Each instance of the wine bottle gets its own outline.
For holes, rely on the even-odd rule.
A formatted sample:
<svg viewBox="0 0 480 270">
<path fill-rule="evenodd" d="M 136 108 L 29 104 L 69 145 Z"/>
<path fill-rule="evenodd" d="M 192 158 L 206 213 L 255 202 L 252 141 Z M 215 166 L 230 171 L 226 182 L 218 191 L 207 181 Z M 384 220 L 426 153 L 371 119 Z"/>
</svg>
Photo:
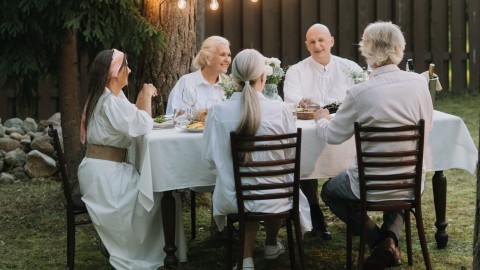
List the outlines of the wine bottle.
<svg viewBox="0 0 480 270">
<path fill-rule="evenodd" d="M 414 72 L 414 66 L 413 59 L 408 59 L 406 65 L 406 71 L 409 72 Z"/>
</svg>

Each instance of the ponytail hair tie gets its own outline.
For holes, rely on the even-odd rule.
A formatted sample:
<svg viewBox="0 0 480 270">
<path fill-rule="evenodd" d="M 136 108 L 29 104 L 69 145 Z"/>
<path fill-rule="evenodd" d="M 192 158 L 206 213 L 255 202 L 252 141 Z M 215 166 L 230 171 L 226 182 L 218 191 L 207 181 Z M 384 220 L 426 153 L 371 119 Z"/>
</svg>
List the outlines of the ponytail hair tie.
<svg viewBox="0 0 480 270">
<path fill-rule="evenodd" d="M 246 80 L 248 81 L 243 82 L 245 83 L 245 87 L 247 85 L 250 85 L 250 81 Z"/>
</svg>

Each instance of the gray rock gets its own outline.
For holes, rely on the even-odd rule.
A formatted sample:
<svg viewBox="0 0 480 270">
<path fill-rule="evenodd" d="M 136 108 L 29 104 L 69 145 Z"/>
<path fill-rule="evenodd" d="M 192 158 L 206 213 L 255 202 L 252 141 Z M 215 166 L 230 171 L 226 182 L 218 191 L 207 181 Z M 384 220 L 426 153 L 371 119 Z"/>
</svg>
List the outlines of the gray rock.
<svg viewBox="0 0 480 270">
<path fill-rule="evenodd" d="M 30 131 L 37 131 L 38 126 L 35 120 L 32 118 L 27 117 L 23 122 L 22 128 L 27 134 Z"/>
<path fill-rule="evenodd" d="M 54 122 L 60 125 L 61 123 L 61 116 L 60 112 L 58 112 L 54 114 L 47 120 L 50 122 Z"/>
<path fill-rule="evenodd" d="M 25 165 L 26 161 L 26 158 L 27 154 L 22 150 L 18 148 L 17 149 L 7 152 L 5 158 L 5 162 L 7 166 L 16 167 L 22 166 Z"/>
<path fill-rule="evenodd" d="M 12 139 L 8 137 L 0 137 L 0 150 L 4 150 L 5 152 L 9 152 L 15 149 L 23 147 L 19 141 Z"/>
<path fill-rule="evenodd" d="M 10 132 L 10 138 L 14 139 L 18 141 L 21 141 L 24 135 L 21 134 L 16 132 L 12 132 L 11 134 Z"/>
<path fill-rule="evenodd" d="M 18 133 L 24 135 L 25 133 L 25 131 L 20 127 L 22 126 L 12 126 L 14 127 L 10 127 L 6 128 L 6 134 Z"/>
<path fill-rule="evenodd" d="M 0 124 L 0 137 L 3 137 L 5 134 L 5 127 L 4 126 Z"/>
<path fill-rule="evenodd" d="M 52 158 L 36 150 L 34 150 L 27 154 L 27 160 L 26 164 L 24 168 L 26 173 L 30 178 L 45 177 L 50 176 L 54 174 L 56 170 L 56 161 Z"/>
<path fill-rule="evenodd" d="M 14 175 L 7 173 L 0 173 L 0 182 L 3 183 L 13 183 L 15 179 L 14 176 Z"/>
<path fill-rule="evenodd" d="M 50 143 L 50 138 L 47 133 L 42 136 L 34 139 L 30 145 L 30 148 L 33 150 L 37 150 L 51 157 L 55 156 L 54 155 L 54 149 L 52 145 Z"/>
<path fill-rule="evenodd" d="M 26 134 L 27 135 L 23 135 L 20 141 L 22 145 L 30 146 L 31 142 L 32 142 L 31 139 L 30 135 Z"/>
<path fill-rule="evenodd" d="M 23 123 L 23 121 L 19 118 L 12 118 L 7 120 L 6 120 L 4 124 L 2 124 L 6 127 L 10 127 L 17 126 L 21 127 Z"/>
</svg>

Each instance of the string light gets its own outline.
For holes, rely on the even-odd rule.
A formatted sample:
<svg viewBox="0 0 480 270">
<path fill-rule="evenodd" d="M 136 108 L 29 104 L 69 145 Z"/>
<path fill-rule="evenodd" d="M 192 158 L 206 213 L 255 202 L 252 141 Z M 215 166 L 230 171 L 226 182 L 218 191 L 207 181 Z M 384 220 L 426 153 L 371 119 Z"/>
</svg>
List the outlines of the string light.
<svg viewBox="0 0 480 270">
<path fill-rule="evenodd" d="M 250 1 L 256 3 L 258 0 L 252 0 Z"/>
<path fill-rule="evenodd" d="M 219 6 L 218 1 L 216 0 L 212 0 L 210 6 L 211 9 L 213 10 L 217 10 Z"/>
<path fill-rule="evenodd" d="M 178 2 L 178 6 L 180 9 L 184 9 L 186 6 L 186 0 L 179 0 Z"/>
</svg>

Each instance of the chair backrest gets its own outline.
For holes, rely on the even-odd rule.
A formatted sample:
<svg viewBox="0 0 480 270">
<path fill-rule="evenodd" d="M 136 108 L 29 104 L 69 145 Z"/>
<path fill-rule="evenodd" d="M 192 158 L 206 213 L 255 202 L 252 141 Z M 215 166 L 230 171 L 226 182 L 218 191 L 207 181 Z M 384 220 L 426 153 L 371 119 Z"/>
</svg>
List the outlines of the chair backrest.
<svg viewBox="0 0 480 270">
<path fill-rule="evenodd" d="M 61 182 L 64 194 L 66 207 L 73 206 L 72 191 L 70 185 L 67 171 L 66 164 L 61 145 L 58 134 L 57 129 L 54 129 L 52 124 L 49 124 L 48 133 L 51 138 L 50 142 L 54 148 L 57 164 L 57 170 L 56 175 L 60 174 Z"/>
<path fill-rule="evenodd" d="M 354 123 L 357 158 L 360 189 L 360 200 L 366 201 L 368 191 L 378 190 L 414 191 L 414 200 L 420 200 L 421 196 L 422 173 L 424 144 L 424 121 L 422 118 L 417 125 L 412 125 L 392 127 L 372 127 L 362 126 L 357 122 Z"/>
<path fill-rule="evenodd" d="M 232 158 L 238 210 L 238 214 L 245 214 L 244 201 L 263 200 L 273 200 L 285 198 L 290 198 L 293 202 L 292 208 L 298 211 L 299 205 L 300 160 L 301 150 L 301 140 L 302 130 L 299 128 L 296 133 L 283 134 L 279 135 L 247 136 L 239 136 L 234 132 L 230 132 Z M 246 178 L 268 179 L 271 181 L 260 181 L 263 183 L 254 185 L 247 183 Z M 244 157 L 246 153 L 250 153 L 253 157 L 251 161 L 246 161 Z M 268 156 L 265 160 L 256 160 L 259 155 L 263 152 L 262 158 Z"/>
</svg>

